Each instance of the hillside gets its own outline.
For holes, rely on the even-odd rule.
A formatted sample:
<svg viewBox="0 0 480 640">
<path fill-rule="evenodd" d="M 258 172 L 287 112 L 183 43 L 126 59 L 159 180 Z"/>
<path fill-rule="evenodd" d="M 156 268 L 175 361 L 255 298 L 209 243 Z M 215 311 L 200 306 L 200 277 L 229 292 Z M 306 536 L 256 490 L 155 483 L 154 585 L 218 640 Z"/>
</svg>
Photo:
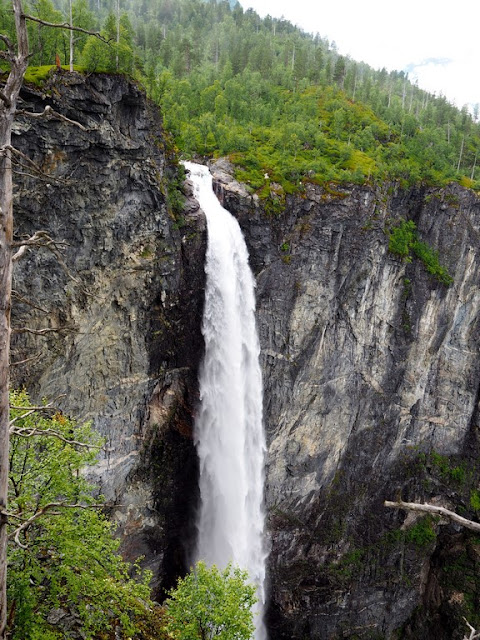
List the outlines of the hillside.
<svg viewBox="0 0 480 640">
<path fill-rule="evenodd" d="M 115 2 L 107 0 L 75 0 L 74 20 L 84 28 L 100 29 L 110 42 L 109 46 L 91 37 L 81 36 L 76 44 L 75 61 L 88 70 L 119 70 L 134 76 L 146 87 L 148 93 L 162 108 L 166 129 L 172 133 L 179 151 L 185 156 L 218 157 L 228 155 L 237 168 L 237 177 L 263 198 L 268 198 L 274 211 L 281 208 L 286 193 L 303 190 L 306 182 L 376 183 L 390 179 L 406 186 L 421 183 L 439 185 L 453 181 L 480 190 L 480 171 L 477 160 L 480 147 L 480 126 L 477 115 L 456 108 L 442 96 L 434 96 L 411 83 L 405 73 L 377 70 L 339 54 L 334 44 L 316 34 L 307 34 L 283 19 L 261 18 L 251 9 L 244 11 L 239 4 L 193 0 L 122 0 L 122 16 L 114 15 Z M 68 63 L 67 35 L 58 30 L 51 33 L 35 24 L 30 30 L 34 53 L 32 65 L 53 64 L 56 52 Z M 31 6 L 31 11 L 48 20 L 62 19 L 62 12 L 49 0 Z M 8 27 L 9 17 L 7 0 L 0 1 L 2 27 Z M 117 41 L 117 17 L 120 28 Z"/>
</svg>

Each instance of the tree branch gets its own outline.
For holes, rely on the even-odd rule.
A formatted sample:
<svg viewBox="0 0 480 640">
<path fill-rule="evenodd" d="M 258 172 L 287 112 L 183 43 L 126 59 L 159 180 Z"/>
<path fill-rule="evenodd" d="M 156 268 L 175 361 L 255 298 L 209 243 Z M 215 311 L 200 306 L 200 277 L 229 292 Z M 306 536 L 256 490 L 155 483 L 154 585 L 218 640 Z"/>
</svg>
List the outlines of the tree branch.
<svg viewBox="0 0 480 640">
<path fill-rule="evenodd" d="M 34 235 L 22 241 L 14 241 L 11 246 L 15 248 L 20 247 L 16 253 L 12 255 L 12 262 L 18 261 L 26 252 L 28 247 L 34 246 L 37 247 L 47 247 L 54 252 L 58 260 L 58 256 L 54 250 L 58 247 L 65 247 L 69 245 L 67 243 L 54 241 L 45 231 L 37 231 Z"/>
<path fill-rule="evenodd" d="M 443 507 L 428 504 L 410 503 L 400 500 L 396 502 L 388 501 L 384 501 L 384 506 L 394 508 L 399 508 L 407 510 L 427 513 L 431 513 L 445 517 L 473 531 L 480 532 L 480 523 L 469 520 Z"/>
<path fill-rule="evenodd" d="M 67 181 L 56 177 L 46 173 L 32 160 L 22 152 L 15 148 L 10 145 L 6 145 L 0 149 L 0 153 L 2 153 L 6 150 L 11 152 L 12 154 L 20 157 L 26 162 L 28 166 L 32 167 L 39 175 L 41 177 L 48 180 L 50 182 L 67 183 Z M 16 161 L 20 167 L 26 167 L 23 165 L 17 161 Z M 31 176 L 28 174 L 23 174 L 32 177 L 36 178 L 38 176 Z M 28 111 L 23 113 L 29 113 Z"/>
<path fill-rule="evenodd" d="M 0 41 L 4 42 L 10 54 L 14 54 L 15 50 L 14 46 L 11 40 L 4 34 L 0 34 Z"/>
<path fill-rule="evenodd" d="M 26 549 L 29 547 L 21 543 L 19 537 L 22 531 L 26 530 L 39 518 L 43 516 L 47 512 L 54 508 L 77 508 L 81 509 L 98 508 L 103 508 L 107 505 L 101 504 L 84 505 L 80 504 L 66 504 L 62 502 L 58 502 L 54 503 L 50 503 L 41 508 L 41 509 L 25 521 L 10 534 L 8 538 L 13 538 L 16 544 L 22 549 Z M 51 512 L 50 515 L 61 515 L 61 512 Z M 7 517 L 11 514 L 1 511 L 2 515 Z"/>
<path fill-rule="evenodd" d="M 78 127 L 83 131 L 87 132 L 89 130 L 77 121 L 72 120 L 61 114 L 52 109 L 52 108 L 49 104 L 44 108 L 44 112 L 36 113 L 23 110 L 20 110 L 16 113 L 23 115 L 33 118 L 40 118 L 44 117 L 48 119 L 55 118 L 61 120 Z"/>
<path fill-rule="evenodd" d="M 19 301 L 19 302 L 27 305 L 46 314 L 48 314 L 51 312 L 47 309 L 43 308 L 24 297 L 16 291 L 12 289 L 12 297 Z"/>
<path fill-rule="evenodd" d="M 55 28 L 65 29 L 71 31 L 75 31 L 80 32 L 84 34 L 91 35 L 96 37 L 107 44 L 109 44 L 111 40 L 108 40 L 98 32 L 96 32 L 84 29 L 83 28 L 74 26 L 68 23 L 52 23 L 41 19 L 37 17 L 26 14 L 23 14 L 23 18 L 30 21 L 38 23 L 44 26 Z"/>
<path fill-rule="evenodd" d="M 50 333 L 73 330 L 73 327 L 66 325 L 62 327 L 52 328 L 46 328 L 37 330 L 28 328 L 28 327 L 15 328 L 11 329 L 12 333 L 20 334 L 24 334 L 28 333 L 33 335 L 44 336 Z"/>
<path fill-rule="evenodd" d="M 25 413 L 16 417 L 9 422 L 10 434 L 12 433 L 12 428 L 16 421 L 24 418 L 36 412 L 45 411 L 49 412 L 50 411 L 57 413 L 59 410 L 53 407 L 51 402 L 50 404 L 39 406 L 31 406 L 27 407 L 19 406 L 9 405 L 9 410 L 25 411 Z"/>
<path fill-rule="evenodd" d="M 41 354 L 37 354 L 37 355 L 23 360 L 14 362 L 10 362 L 10 367 L 22 365 L 32 361 L 38 360 L 41 356 Z"/>
<path fill-rule="evenodd" d="M 0 91 L 0 100 L 2 100 L 7 107 L 10 107 L 11 105 L 11 101 L 4 93 Z"/>
<path fill-rule="evenodd" d="M 463 618 L 470 630 L 470 634 L 468 637 L 464 635 L 464 640 L 476 640 L 480 638 L 480 633 L 478 633 L 476 629 L 465 619 L 467 618 Z"/>
<path fill-rule="evenodd" d="M 80 281 L 72 275 L 61 255 L 58 249 L 59 248 L 69 247 L 68 243 L 55 241 L 44 231 L 37 231 L 33 236 L 23 241 L 12 242 L 12 247 L 21 247 L 12 257 L 12 262 L 19 260 L 25 253 L 28 246 L 45 247 L 53 253 L 61 267 L 70 279 L 77 284 L 80 284 Z"/>
<path fill-rule="evenodd" d="M 21 428 L 10 426 L 10 435 L 13 436 L 13 435 L 26 438 L 37 436 L 45 436 L 54 437 L 69 445 L 92 450 L 96 449 L 101 451 L 102 446 L 98 445 L 94 445 L 66 438 L 59 432 L 53 429 L 47 429 L 27 428 L 29 427 Z M 22 418 L 32 414 L 36 411 L 34 410 L 20 417 Z M 15 418 L 10 424 L 11 424 L 18 418 Z"/>
</svg>

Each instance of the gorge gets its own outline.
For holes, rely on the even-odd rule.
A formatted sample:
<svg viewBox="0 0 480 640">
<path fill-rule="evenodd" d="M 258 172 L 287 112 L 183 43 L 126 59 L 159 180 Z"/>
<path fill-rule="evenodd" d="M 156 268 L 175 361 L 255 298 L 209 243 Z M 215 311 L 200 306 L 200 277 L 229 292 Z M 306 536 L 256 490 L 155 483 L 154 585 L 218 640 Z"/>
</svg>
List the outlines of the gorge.
<svg viewBox="0 0 480 640">
<path fill-rule="evenodd" d="M 265 560 L 263 499 L 265 439 L 263 429 L 263 390 L 259 359 L 260 350 L 255 323 L 255 284 L 248 262 L 248 254 L 238 222 L 218 202 L 212 187 L 212 177 L 206 167 L 186 161 L 185 166 L 194 185 L 194 193 L 207 218 L 208 244 L 205 260 L 206 284 L 202 329 L 205 343 L 205 352 L 200 372 L 200 397 L 194 435 L 199 461 L 200 511 L 198 521 L 198 538 L 195 558 L 224 569 L 230 563 L 248 571 L 248 575 L 257 588 L 257 602 L 254 609 L 257 640 L 263 640 L 266 636 L 263 619 L 265 602 Z"/>
<path fill-rule="evenodd" d="M 264 389 L 264 421 L 267 435 L 266 502 L 269 545 L 267 627 L 271 640 L 314 638 L 462 638 L 462 616 L 473 616 L 480 597 L 478 540 L 453 526 L 385 509 L 382 501 L 401 495 L 406 500 L 435 501 L 475 518 L 472 496 L 478 487 L 479 329 L 480 199 L 472 192 L 453 183 L 442 190 L 424 185 L 404 190 L 393 184 L 350 186 L 304 184 L 303 193 L 288 195 L 280 214 L 265 213 L 261 200 L 234 179 L 229 162 L 221 159 L 211 166 L 217 195 L 243 228 L 257 285 L 257 318 Z M 40 180 L 18 175 L 15 199 L 17 237 L 42 228 L 67 244 L 62 255 L 33 251 L 15 267 L 14 328 L 58 329 L 43 336 L 17 332 L 13 342 L 15 361 L 34 359 L 13 369 L 14 384 L 27 385 L 35 397 L 58 398 L 64 411 L 91 421 L 108 439 L 107 452 L 94 471 L 102 492 L 119 505 L 114 511 L 127 558 L 142 555 L 155 574 L 155 590 L 159 599 L 185 569 L 195 538 L 195 514 L 199 505 L 198 462 L 192 438 L 199 397 L 198 374 L 204 347 L 201 326 L 205 280 L 206 225 L 190 184 L 186 183 L 182 209 L 174 201 L 181 179 L 156 109 L 125 79 L 104 75 L 59 74 L 42 90 L 26 87 L 21 95 L 27 107 L 40 112 L 46 103 L 88 128 L 87 133 L 59 121 L 44 122 L 18 118 L 14 144 L 53 177 Z M 390 231 L 404 219 L 414 220 L 421 238 L 438 252 L 455 281 L 449 287 L 434 280 L 419 259 L 403 260 L 388 250 Z"/>
</svg>

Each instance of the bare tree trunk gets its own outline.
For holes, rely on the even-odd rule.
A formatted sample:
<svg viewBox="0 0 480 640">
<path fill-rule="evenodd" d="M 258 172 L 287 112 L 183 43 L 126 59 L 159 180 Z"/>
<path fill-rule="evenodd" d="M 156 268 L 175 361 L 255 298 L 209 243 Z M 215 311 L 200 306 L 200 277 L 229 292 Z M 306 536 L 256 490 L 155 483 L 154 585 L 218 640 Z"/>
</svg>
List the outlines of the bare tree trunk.
<svg viewBox="0 0 480 640">
<path fill-rule="evenodd" d="M 12 0 L 17 37 L 17 51 L 7 38 L 6 43 L 11 69 L 0 100 L 0 512 L 6 512 L 8 495 L 9 451 L 9 365 L 12 256 L 13 216 L 12 176 L 10 147 L 12 126 L 16 109 L 16 105 L 28 59 L 28 42 L 26 24 L 22 9 L 21 0 Z M 6 583 L 7 563 L 7 515 L 0 515 L 0 640 L 4 640 L 7 617 Z"/>
<path fill-rule="evenodd" d="M 73 30 L 70 30 L 70 47 L 69 64 L 69 68 L 70 72 L 74 72 L 74 34 Z M 69 0 L 69 20 L 70 26 L 73 26 L 73 0 Z"/>
<path fill-rule="evenodd" d="M 474 180 L 475 174 L 476 165 L 478 153 L 478 150 L 475 155 L 474 162 L 472 167 L 471 176 L 471 180 Z"/>
<path fill-rule="evenodd" d="M 465 135 L 463 135 L 461 145 L 457 167 L 457 172 L 461 171 L 460 170 L 462 160 L 463 156 L 464 147 L 465 139 Z"/>
<path fill-rule="evenodd" d="M 117 29 L 116 38 L 116 71 L 118 71 L 119 67 L 119 54 L 120 32 L 120 0 L 116 0 L 116 25 Z"/>
<path fill-rule="evenodd" d="M 385 507 L 399 508 L 407 510 L 439 515 L 447 518 L 473 531 L 480 532 L 480 523 L 469 520 L 443 507 L 429 504 L 410 503 L 399 500 L 395 502 L 387 501 L 383 502 Z"/>
</svg>

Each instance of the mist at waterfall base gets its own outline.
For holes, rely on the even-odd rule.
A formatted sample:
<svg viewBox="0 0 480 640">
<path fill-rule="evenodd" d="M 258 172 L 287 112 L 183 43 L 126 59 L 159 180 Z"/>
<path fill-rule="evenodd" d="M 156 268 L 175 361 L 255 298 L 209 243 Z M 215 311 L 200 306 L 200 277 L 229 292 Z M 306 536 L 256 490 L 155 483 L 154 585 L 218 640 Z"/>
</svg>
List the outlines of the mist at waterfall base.
<svg viewBox="0 0 480 640">
<path fill-rule="evenodd" d="M 201 503 L 198 524 L 198 539 L 195 559 L 224 568 L 229 562 L 248 571 L 250 579 L 257 587 L 258 602 L 255 610 L 256 640 L 264 640 L 266 636 L 263 615 L 265 596 L 265 562 L 263 497 L 265 441 L 262 414 L 263 391 L 259 357 L 260 350 L 255 321 L 255 282 L 248 263 L 248 252 L 237 220 L 221 206 L 212 188 L 212 177 L 207 167 L 185 161 L 196 197 L 207 218 L 208 242 L 205 268 L 206 272 L 205 302 L 202 328 L 205 344 L 205 353 L 200 373 L 200 404 L 195 424 L 195 442 L 199 458 Z"/>
</svg>

